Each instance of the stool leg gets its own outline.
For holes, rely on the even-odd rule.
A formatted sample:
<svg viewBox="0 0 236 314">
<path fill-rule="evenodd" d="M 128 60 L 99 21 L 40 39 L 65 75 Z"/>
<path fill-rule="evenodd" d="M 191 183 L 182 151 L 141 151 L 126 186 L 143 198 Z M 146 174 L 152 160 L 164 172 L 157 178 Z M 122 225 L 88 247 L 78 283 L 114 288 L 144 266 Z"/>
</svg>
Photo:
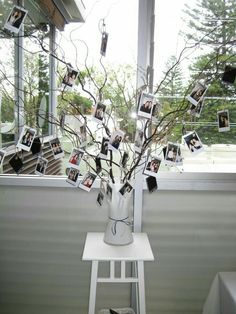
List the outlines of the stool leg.
<svg viewBox="0 0 236 314">
<path fill-rule="evenodd" d="M 96 295 L 97 280 L 98 268 L 98 261 L 92 261 L 91 276 L 90 288 L 89 305 L 89 310 L 88 314 L 95 314 Z"/>
<path fill-rule="evenodd" d="M 146 314 L 145 294 L 145 290 L 144 273 L 144 262 L 142 261 L 137 261 L 138 267 L 138 283 L 139 301 L 139 308 L 140 314 Z"/>
</svg>

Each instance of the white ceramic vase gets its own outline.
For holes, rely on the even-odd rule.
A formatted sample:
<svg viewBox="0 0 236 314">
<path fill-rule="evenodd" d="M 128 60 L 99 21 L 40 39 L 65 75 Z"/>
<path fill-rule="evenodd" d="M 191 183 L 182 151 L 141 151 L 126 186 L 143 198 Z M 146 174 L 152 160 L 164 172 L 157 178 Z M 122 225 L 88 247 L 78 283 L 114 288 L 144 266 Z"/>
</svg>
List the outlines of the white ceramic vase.
<svg viewBox="0 0 236 314">
<path fill-rule="evenodd" d="M 133 238 L 131 224 L 129 216 L 130 212 L 129 202 L 130 200 L 130 195 L 126 197 L 123 196 L 118 192 L 122 185 L 118 184 L 112 184 L 112 198 L 109 202 L 108 220 L 105 231 L 104 236 L 104 242 L 110 245 L 127 245 L 133 242 Z"/>
</svg>

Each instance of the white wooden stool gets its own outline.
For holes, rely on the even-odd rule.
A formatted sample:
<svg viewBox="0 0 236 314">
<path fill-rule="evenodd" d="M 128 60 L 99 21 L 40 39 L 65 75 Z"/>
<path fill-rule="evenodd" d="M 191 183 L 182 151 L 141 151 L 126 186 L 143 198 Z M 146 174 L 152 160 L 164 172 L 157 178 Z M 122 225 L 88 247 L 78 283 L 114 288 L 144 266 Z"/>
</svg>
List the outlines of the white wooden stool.
<svg viewBox="0 0 236 314">
<path fill-rule="evenodd" d="M 146 233 L 134 233 L 133 236 L 134 240 L 131 244 L 123 246 L 112 246 L 107 244 L 103 241 L 104 233 L 95 233 L 89 232 L 87 235 L 83 253 L 82 260 L 88 261 L 92 261 L 89 303 L 89 309 L 88 314 L 95 314 L 96 292 L 97 282 L 118 283 L 136 283 L 138 287 L 139 310 L 140 314 L 146 314 L 145 293 L 144 265 L 144 261 L 153 261 L 154 257 L 150 245 L 148 238 Z M 104 277 L 98 278 L 98 266 L 99 262 L 104 262 L 109 260 L 110 264 L 110 277 Z M 126 277 L 126 272 L 125 268 L 126 262 L 135 262 L 137 271 L 137 277 Z M 121 277 L 115 277 L 115 261 L 121 261 Z"/>
</svg>

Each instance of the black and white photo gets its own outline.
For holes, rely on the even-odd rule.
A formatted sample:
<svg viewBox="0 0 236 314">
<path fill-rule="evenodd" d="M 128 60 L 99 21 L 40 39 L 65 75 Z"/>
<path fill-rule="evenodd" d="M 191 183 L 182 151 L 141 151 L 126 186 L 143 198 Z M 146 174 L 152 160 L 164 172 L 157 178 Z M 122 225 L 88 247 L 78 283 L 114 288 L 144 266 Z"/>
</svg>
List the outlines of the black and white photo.
<svg viewBox="0 0 236 314">
<path fill-rule="evenodd" d="M 127 196 L 131 195 L 132 189 L 133 191 L 133 186 L 127 181 L 121 188 L 119 191 L 119 192 L 123 197 L 127 197 Z"/>
<path fill-rule="evenodd" d="M 68 175 L 66 181 L 71 184 L 75 186 L 79 185 L 78 184 L 78 180 L 80 173 L 79 169 L 72 167 L 69 170 Z"/>
<path fill-rule="evenodd" d="M 179 145 L 174 143 L 168 142 L 167 144 L 165 157 L 164 161 L 165 159 L 165 164 L 170 165 L 174 165 L 176 163 L 179 147 Z"/>
<path fill-rule="evenodd" d="M 98 102 L 95 107 L 94 110 L 93 114 L 93 118 L 96 122 L 101 123 L 103 122 L 103 120 L 106 108 L 106 105 L 100 102 Z"/>
<path fill-rule="evenodd" d="M 17 154 L 19 153 L 16 153 L 10 158 L 9 163 L 13 169 L 17 174 L 19 174 L 23 167 L 23 163 L 22 158 Z"/>
<path fill-rule="evenodd" d="M 101 55 L 104 56 L 106 55 L 107 44 L 108 40 L 108 34 L 107 32 L 103 32 L 102 35 L 101 45 L 100 50 Z"/>
<path fill-rule="evenodd" d="M 142 130 L 136 129 L 134 144 L 134 148 L 137 153 L 141 153 L 142 146 L 144 137 L 144 131 Z"/>
<path fill-rule="evenodd" d="M 100 158 L 102 158 L 106 159 L 108 155 L 108 149 L 109 139 L 105 137 L 102 138 L 101 149 L 99 155 Z"/>
</svg>

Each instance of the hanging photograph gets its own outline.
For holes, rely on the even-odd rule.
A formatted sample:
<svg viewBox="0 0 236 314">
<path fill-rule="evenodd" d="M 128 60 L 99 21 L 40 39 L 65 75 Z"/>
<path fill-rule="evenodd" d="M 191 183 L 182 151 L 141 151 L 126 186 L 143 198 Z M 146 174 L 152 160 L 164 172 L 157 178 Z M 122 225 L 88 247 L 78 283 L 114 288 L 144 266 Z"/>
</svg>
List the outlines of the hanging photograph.
<svg viewBox="0 0 236 314">
<path fill-rule="evenodd" d="M 101 147 L 100 154 L 99 152 L 99 157 L 102 158 L 106 159 L 108 154 L 108 147 L 109 139 L 104 137 L 103 136 Z"/>
<path fill-rule="evenodd" d="M 66 181 L 71 184 L 75 186 L 79 185 L 78 184 L 78 180 L 80 173 L 79 169 L 72 167 L 69 170 L 68 175 Z"/>
<path fill-rule="evenodd" d="M 161 158 L 158 158 L 160 157 L 150 155 L 147 160 L 146 163 L 144 170 L 144 172 L 143 172 L 145 175 L 152 176 L 156 177 L 161 163 Z"/>
<path fill-rule="evenodd" d="M 100 52 L 103 57 L 104 55 L 105 57 L 106 53 L 108 38 L 108 33 L 104 32 L 103 31 L 102 36 L 101 45 Z"/>
<path fill-rule="evenodd" d="M 183 136 L 183 139 L 184 141 L 187 145 L 191 153 L 196 154 L 197 154 L 204 150 L 203 145 L 200 139 L 195 131 L 193 131 Z"/>
<path fill-rule="evenodd" d="M 112 194 L 113 190 L 112 192 L 112 186 L 108 183 L 107 182 L 106 189 L 106 196 L 108 201 L 111 202 L 112 200 Z"/>
<path fill-rule="evenodd" d="M 39 154 L 41 151 L 42 146 L 41 141 L 39 137 L 35 137 L 31 146 L 31 151 L 33 155 Z"/>
<path fill-rule="evenodd" d="M 61 144 L 58 138 L 56 138 L 50 141 L 49 142 L 50 146 L 54 156 L 54 159 L 56 159 L 60 158 L 64 156 L 64 151 L 62 149 Z"/>
<path fill-rule="evenodd" d="M 175 164 L 176 166 L 180 166 L 183 165 L 183 159 L 181 151 L 180 144 L 178 147 L 176 159 Z"/>
<path fill-rule="evenodd" d="M 63 79 L 62 83 L 63 85 L 71 88 L 74 85 L 78 75 L 78 71 L 72 68 L 69 67 L 68 66 L 67 71 Z"/>
<path fill-rule="evenodd" d="M 13 169 L 18 175 L 19 173 L 22 169 L 23 165 L 23 161 L 22 160 L 18 154 L 19 153 L 15 153 L 11 158 L 9 161 L 9 163 Z"/>
<path fill-rule="evenodd" d="M 155 102 L 153 106 L 152 115 L 152 122 L 155 122 L 153 123 L 157 122 L 159 113 L 160 113 L 161 108 L 161 104 L 159 102 Z"/>
<path fill-rule="evenodd" d="M 112 151 L 117 151 L 119 148 L 120 144 L 122 141 L 124 137 L 125 133 L 123 131 L 119 130 L 113 132 L 109 141 L 108 148 L 109 149 L 114 150 Z"/>
<path fill-rule="evenodd" d="M 224 71 L 222 78 L 223 83 L 234 84 L 236 76 L 236 68 L 232 66 L 228 65 L 226 65 Z"/>
<path fill-rule="evenodd" d="M 119 192 L 122 196 L 126 198 L 128 196 L 130 196 L 133 189 L 132 185 L 127 181 L 121 188 L 119 191 Z"/>
<path fill-rule="evenodd" d="M 27 10 L 18 6 L 14 6 L 11 11 L 8 17 L 4 26 L 4 28 L 16 34 L 18 34 L 19 31 L 25 19 L 28 12 Z"/>
<path fill-rule="evenodd" d="M 5 155 L 5 150 L 1 149 L 0 152 L 0 168 L 3 164 L 3 162 Z"/>
<path fill-rule="evenodd" d="M 141 153 L 143 141 L 144 139 L 144 132 L 143 130 L 139 130 L 137 129 L 135 134 L 134 147 L 135 152 L 140 153 Z"/>
<path fill-rule="evenodd" d="M 69 158 L 68 165 L 71 167 L 76 168 L 78 169 L 79 167 L 84 154 L 84 151 L 78 148 L 73 148 L 73 149 Z"/>
<path fill-rule="evenodd" d="M 87 135 L 86 126 L 85 124 L 79 127 L 80 145 L 80 147 L 85 147 L 87 144 Z"/>
<path fill-rule="evenodd" d="M 225 132 L 230 130 L 229 115 L 229 111 L 227 110 L 220 110 L 222 111 L 218 111 L 217 114 L 218 124 L 218 128 L 219 132 Z"/>
<path fill-rule="evenodd" d="M 97 196 L 97 197 L 96 201 L 99 206 L 102 206 L 103 205 L 104 197 L 104 193 L 100 190 Z"/>
<path fill-rule="evenodd" d="M 192 91 L 190 95 L 187 96 L 187 100 L 192 104 L 196 106 L 200 100 L 205 95 L 207 88 L 207 87 L 203 81 L 198 81 L 200 82 L 197 82 Z"/>
<path fill-rule="evenodd" d="M 96 122 L 101 123 L 102 123 L 104 116 L 106 108 L 106 105 L 100 102 L 98 102 L 95 107 L 94 110 L 93 114 L 93 118 Z"/>
<path fill-rule="evenodd" d="M 96 174 L 90 173 L 92 172 L 87 172 L 83 178 L 79 185 L 79 189 L 80 188 L 88 192 L 90 191 L 94 182 L 96 178 Z"/>
<path fill-rule="evenodd" d="M 176 144 L 168 142 L 167 144 L 165 156 L 165 164 L 170 165 L 174 165 L 176 162 L 177 157 L 179 148 L 179 144 Z"/>
<path fill-rule="evenodd" d="M 158 189 L 157 181 L 155 177 L 151 176 L 148 176 L 146 179 L 147 188 L 150 193 L 151 193 Z"/>
<path fill-rule="evenodd" d="M 204 97 L 201 97 L 196 106 L 192 104 L 191 105 L 188 111 L 189 114 L 195 117 L 199 118 L 201 114 L 203 108 L 204 102 Z"/>
<path fill-rule="evenodd" d="M 36 166 L 35 169 L 35 174 L 42 175 L 44 175 L 45 174 L 48 162 L 48 160 L 40 156 L 39 156 L 37 160 Z"/>
<path fill-rule="evenodd" d="M 154 95 L 143 92 L 140 97 L 139 99 L 138 106 L 138 116 L 144 117 L 148 119 L 151 119 L 152 115 L 152 113 L 155 97 Z"/>
<path fill-rule="evenodd" d="M 21 132 L 19 140 L 16 147 L 24 150 L 29 152 L 33 143 L 36 134 L 36 130 L 26 126 L 24 126 Z"/>
<path fill-rule="evenodd" d="M 121 169 L 125 169 L 126 168 L 129 157 L 128 153 L 125 151 L 122 156 L 120 163 L 120 166 L 123 168 Z"/>
</svg>

